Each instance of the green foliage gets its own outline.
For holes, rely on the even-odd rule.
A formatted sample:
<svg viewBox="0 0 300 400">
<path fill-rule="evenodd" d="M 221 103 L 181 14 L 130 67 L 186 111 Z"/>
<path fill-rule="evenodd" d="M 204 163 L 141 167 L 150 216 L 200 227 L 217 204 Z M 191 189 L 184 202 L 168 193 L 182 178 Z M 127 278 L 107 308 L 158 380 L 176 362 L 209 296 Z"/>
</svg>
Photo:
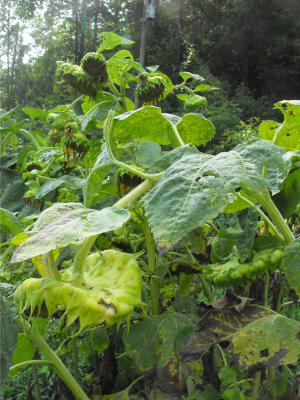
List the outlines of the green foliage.
<svg viewBox="0 0 300 400">
<path fill-rule="evenodd" d="M 235 127 L 248 106 L 262 108 L 242 87 L 237 92 L 238 105 L 227 100 L 211 80 L 206 85 L 198 71 L 180 72 L 179 84 L 175 84 L 155 67 L 144 69 L 127 49 L 119 48 L 113 55 L 111 50 L 132 42 L 111 32 L 102 34 L 102 43 L 98 51 L 76 56 L 75 64 L 60 63 L 59 68 L 65 81 L 82 94 L 73 102 L 47 111 L 30 107 L 23 108 L 32 121 L 18 124 L 18 133 L 31 143 L 30 148 L 1 160 L 2 171 L 13 167 L 21 176 L 8 186 L 1 199 L 1 264 L 21 271 L 32 263 L 42 277 L 9 276 L 8 280 L 18 285 L 14 297 L 20 323 L 26 333 L 20 335 L 13 362 L 30 361 L 38 348 L 43 353 L 41 362 L 48 361 L 79 399 L 88 399 L 82 389 L 43 339 L 34 316 L 42 316 L 41 325 L 49 323 L 47 339 L 58 348 L 56 353 L 64 361 L 73 359 L 71 368 L 76 378 L 81 367 L 87 375 L 84 386 L 94 398 L 141 398 L 242 399 L 263 395 L 258 379 L 252 380 L 252 370 L 268 368 L 268 385 L 264 373 L 260 376 L 266 394 L 287 393 L 286 376 L 282 386 L 273 380 L 283 372 L 273 369 L 296 363 L 299 356 L 298 321 L 279 314 L 288 285 L 296 292 L 288 295 L 297 302 L 299 244 L 290 228 L 296 229 L 297 219 L 299 155 L 298 128 L 299 101 L 278 102 L 275 107 L 284 113 L 284 123 L 262 123 L 258 129 L 259 117 L 241 125 L 233 137 L 215 149 L 216 155 L 201 152 L 206 144 L 215 139 L 214 118 L 220 122 L 220 133 L 227 122 Z M 173 92 L 182 103 L 181 107 L 198 109 L 207 102 L 196 92 L 205 93 L 209 103 L 202 112 L 180 115 L 162 112 L 160 108 L 148 105 L 135 110 L 131 97 L 138 82 L 143 102 L 161 100 Z M 7 126 L 14 130 L 18 121 L 11 122 L 11 113 L 2 112 Z M 223 296 L 217 285 L 234 286 L 240 297 L 228 288 Z M 36 208 L 25 208 L 21 195 Z M 288 226 L 285 215 L 293 217 Z M 21 370 L 15 376 L 26 376 Z M 6 362 L 6 376 L 10 365 Z M 272 290 L 273 298 L 268 302 Z"/>
</svg>

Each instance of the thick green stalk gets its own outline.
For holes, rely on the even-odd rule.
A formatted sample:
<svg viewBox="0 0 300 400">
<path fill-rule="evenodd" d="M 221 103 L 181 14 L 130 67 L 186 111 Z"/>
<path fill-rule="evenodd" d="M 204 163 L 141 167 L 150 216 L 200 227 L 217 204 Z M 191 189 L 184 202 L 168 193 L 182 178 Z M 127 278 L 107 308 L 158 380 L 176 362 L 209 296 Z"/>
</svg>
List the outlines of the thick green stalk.
<svg viewBox="0 0 300 400">
<path fill-rule="evenodd" d="M 145 193 L 155 184 L 155 182 L 151 180 L 146 180 L 138 186 L 121 199 L 116 203 L 115 202 L 114 207 L 124 208 L 129 207 Z"/>
<path fill-rule="evenodd" d="M 34 147 L 36 147 L 37 150 L 38 148 L 39 150 L 40 146 L 37 141 L 31 133 L 23 129 L 19 129 L 19 132 L 17 133 L 21 133 L 26 139 L 32 143 Z"/>
<path fill-rule="evenodd" d="M 257 193 L 259 194 L 254 194 L 253 197 L 257 199 L 259 202 L 264 208 L 270 216 L 280 231 L 284 238 L 286 244 L 287 244 L 291 243 L 294 239 L 293 235 L 281 214 L 275 205 L 270 197 L 269 193 L 265 194 Z M 270 225 L 272 228 L 273 229 L 272 225 Z"/>
<path fill-rule="evenodd" d="M 160 286 L 158 280 L 152 276 L 150 280 L 150 295 L 151 303 L 152 315 L 159 315 L 159 302 Z"/>
<path fill-rule="evenodd" d="M 254 385 L 252 389 L 251 400 L 257 400 L 258 398 L 260 383 L 261 375 L 261 371 L 257 371 L 259 372 L 256 372 L 255 377 Z"/>
<path fill-rule="evenodd" d="M 74 108 L 74 106 L 77 102 L 83 98 L 83 95 L 73 101 L 64 111 L 65 113 L 69 111 L 73 106 Z"/>
<path fill-rule="evenodd" d="M 275 376 L 275 372 L 273 367 L 268 367 L 268 377 L 270 389 L 271 394 L 272 398 L 272 399 L 276 399 L 276 391 Z"/>
<path fill-rule="evenodd" d="M 253 203 L 249 200 L 238 193 L 235 192 L 234 195 L 247 203 L 258 212 L 258 213 L 264 220 L 272 229 L 275 235 L 278 239 L 279 241 L 284 242 L 285 242 L 285 240 L 283 236 L 281 235 L 280 234 L 274 225 L 268 217 Z M 256 198 L 255 195 L 255 193 L 251 191 L 251 197 Z"/>
<path fill-rule="evenodd" d="M 174 137 L 178 144 L 177 148 L 178 147 L 183 146 L 185 145 L 180 135 L 179 134 L 177 129 L 176 126 L 163 115 L 162 115 L 164 119 L 168 122 L 171 127 L 172 128 Z"/>
<path fill-rule="evenodd" d="M 82 243 L 78 248 L 74 261 L 73 266 L 73 277 L 77 274 L 82 274 L 82 270 L 85 265 L 87 257 L 91 247 L 93 244 L 98 235 L 92 235 L 92 236 L 85 238 Z"/>
<path fill-rule="evenodd" d="M 48 361 L 54 363 L 51 365 L 55 372 L 57 373 L 70 389 L 78 400 L 89 400 L 88 396 L 84 393 L 82 389 L 73 377 L 59 358 L 51 349 L 42 337 L 39 332 L 32 317 L 31 321 L 32 325 L 23 319 L 18 318 L 17 320 L 18 324 L 22 327 L 24 331 L 28 336 L 36 345 L 39 349 L 44 355 Z"/>
<path fill-rule="evenodd" d="M 35 393 L 36 400 L 41 400 L 41 394 L 39 382 L 38 373 L 36 364 L 32 364 L 32 369 L 33 377 L 34 381 Z"/>
<path fill-rule="evenodd" d="M 61 281 L 61 276 L 55 264 L 53 252 L 53 250 L 52 250 L 47 253 L 44 254 L 42 258 L 42 263 L 43 267 L 46 277 L 54 279 L 58 281 Z"/>
</svg>

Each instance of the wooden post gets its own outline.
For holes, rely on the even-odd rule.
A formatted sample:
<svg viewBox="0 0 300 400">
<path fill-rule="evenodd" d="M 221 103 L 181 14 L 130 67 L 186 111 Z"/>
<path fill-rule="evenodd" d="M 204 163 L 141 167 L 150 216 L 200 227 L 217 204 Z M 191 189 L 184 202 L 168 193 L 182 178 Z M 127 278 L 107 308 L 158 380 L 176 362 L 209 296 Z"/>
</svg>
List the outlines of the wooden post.
<svg viewBox="0 0 300 400">
<path fill-rule="evenodd" d="M 144 65 L 145 59 L 146 39 L 147 18 L 148 10 L 148 0 L 144 0 L 143 12 L 142 25 L 141 42 L 140 47 L 140 51 L 139 62 L 143 67 Z M 139 101 L 137 97 L 135 97 L 135 109 L 138 109 L 140 106 Z"/>
</svg>

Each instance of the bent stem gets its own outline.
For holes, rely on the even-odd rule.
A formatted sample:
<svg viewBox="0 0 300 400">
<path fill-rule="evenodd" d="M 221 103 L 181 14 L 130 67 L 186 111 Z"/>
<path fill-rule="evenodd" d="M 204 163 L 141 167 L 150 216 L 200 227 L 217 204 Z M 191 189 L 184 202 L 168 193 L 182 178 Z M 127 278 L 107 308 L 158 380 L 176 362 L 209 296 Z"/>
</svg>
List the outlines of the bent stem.
<svg viewBox="0 0 300 400">
<path fill-rule="evenodd" d="M 52 365 L 53 363 L 52 361 L 42 360 L 31 360 L 27 361 L 17 364 L 10 368 L 10 372 L 14 371 L 15 370 L 24 368 L 30 365 L 40 365 L 38 364 L 45 365 Z"/>
<path fill-rule="evenodd" d="M 18 318 L 17 321 L 20 326 L 31 340 L 33 341 L 42 353 L 43 353 L 47 360 L 53 363 L 51 365 L 54 371 L 57 373 L 70 389 L 78 400 L 89 400 L 88 396 L 84 393 L 82 389 L 73 377 L 59 358 L 51 349 L 42 337 L 39 332 L 32 317 L 31 321 L 32 325 L 22 318 Z"/>
</svg>

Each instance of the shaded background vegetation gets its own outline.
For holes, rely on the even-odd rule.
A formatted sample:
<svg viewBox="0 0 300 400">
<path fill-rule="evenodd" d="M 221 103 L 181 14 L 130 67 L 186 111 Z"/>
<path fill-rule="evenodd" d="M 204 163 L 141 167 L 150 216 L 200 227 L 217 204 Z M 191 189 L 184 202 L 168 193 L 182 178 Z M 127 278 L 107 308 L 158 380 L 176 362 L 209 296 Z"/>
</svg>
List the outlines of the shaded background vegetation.
<svg viewBox="0 0 300 400">
<path fill-rule="evenodd" d="M 243 87 L 246 94 L 248 89 L 255 100 L 265 96 L 272 104 L 278 100 L 295 98 L 300 90 L 300 71 L 299 67 L 300 53 L 300 3 L 296 0 L 199 0 L 155 0 L 156 12 L 155 19 L 148 19 L 147 34 L 146 65 L 160 65 L 160 69 L 172 79 L 177 80 L 178 71 L 184 69 L 201 74 L 221 84 L 230 98 L 237 94 L 237 89 Z M 60 60 L 78 64 L 85 53 L 96 50 L 100 42 L 99 33 L 105 31 L 112 31 L 130 38 L 136 42 L 131 51 L 138 60 L 139 52 L 143 0 L 34 0 L 1 0 L 1 30 L 0 39 L 1 61 L 1 108 L 10 109 L 18 104 L 49 108 L 60 103 L 74 94 L 60 84 L 55 76 L 56 61 Z M 170 98 L 169 103 L 176 108 L 177 104 Z M 28 43 L 29 33 L 31 38 Z"/>
</svg>

